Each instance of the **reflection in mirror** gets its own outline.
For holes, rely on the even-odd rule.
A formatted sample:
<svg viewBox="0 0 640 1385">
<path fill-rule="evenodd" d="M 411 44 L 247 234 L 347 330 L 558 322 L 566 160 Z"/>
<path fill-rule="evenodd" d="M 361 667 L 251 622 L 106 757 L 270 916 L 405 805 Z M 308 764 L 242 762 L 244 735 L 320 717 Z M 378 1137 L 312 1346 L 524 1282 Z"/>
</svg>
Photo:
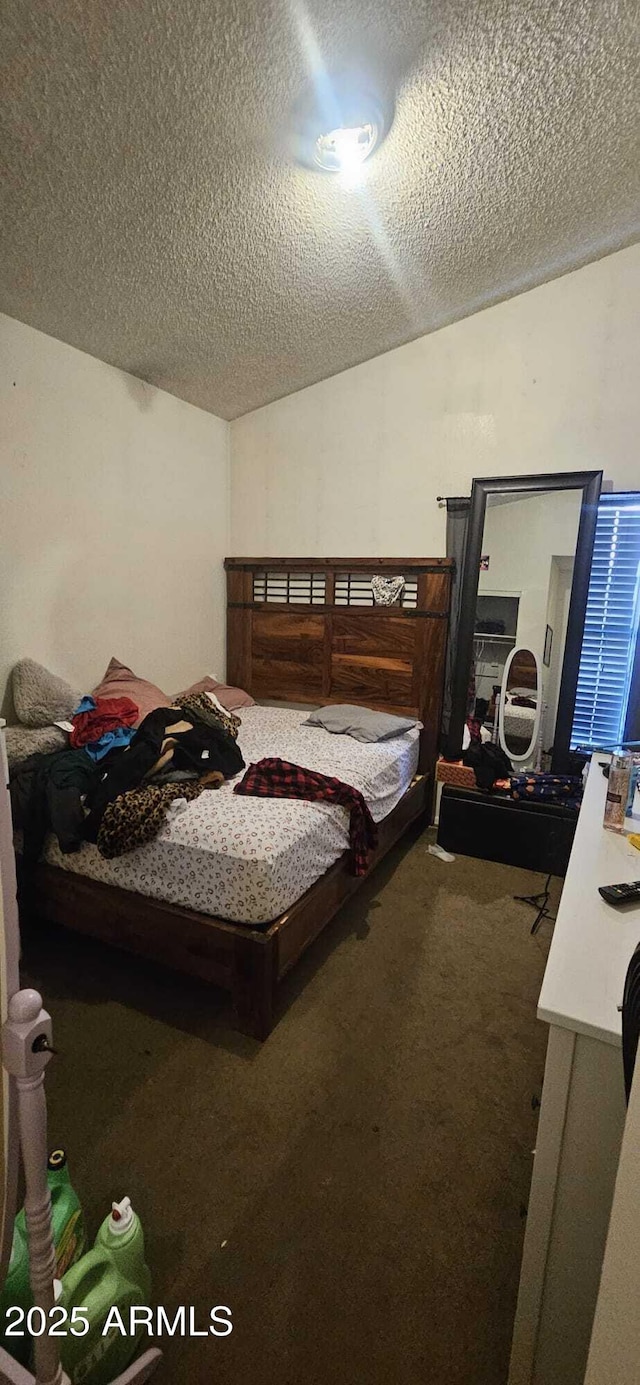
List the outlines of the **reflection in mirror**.
<svg viewBox="0 0 640 1385">
<path fill-rule="evenodd" d="M 539 660 L 531 650 L 526 648 L 515 648 L 510 654 L 506 662 L 500 695 L 499 718 L 499 738 L 500 744 L 510 760 L 523 767 L 528 761 L 533 769 L 537 767 L 538 740 L 541 716 L 541 681 Z"/>
<path fill-rule="evenodd" d="M 468 715 L 479 719 L 484 737 L 498 741 L 500 695 L 507 658 L 514 649 L 529 650 L 529 656 L 539 663 L 538 701 L 541 720 L 541 769 L 549 769 L 553 745 L 582 496 L 578 488 L 543 492 L 504 492 L 488 495 L 484 523 L 473 648 L 468 697 Z M 519 686 L 527 687 L 525 678 Z"/>
</svg>

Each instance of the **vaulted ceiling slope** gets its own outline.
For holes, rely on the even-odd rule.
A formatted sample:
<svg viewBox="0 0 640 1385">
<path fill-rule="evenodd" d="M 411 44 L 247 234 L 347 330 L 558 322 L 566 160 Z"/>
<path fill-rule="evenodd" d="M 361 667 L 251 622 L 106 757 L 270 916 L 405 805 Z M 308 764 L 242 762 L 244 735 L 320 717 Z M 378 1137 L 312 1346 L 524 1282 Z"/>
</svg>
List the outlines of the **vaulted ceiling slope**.
<svg viewBox="0 0 640 1385">
<path fill-rule="evenodd" d="M 638 143 L 639 13 L 637 0 L 214 0 L 0 0 L 4 232 L 0 264 L 0 309 L 212 412 L 229 419 L 629 243 L 638 234 L 640 163 Z M 397 107 L 393 127 L 356 188 L 298 166 L 289 152 L 291 110 L 320 59 L 332 73 L 357 64 Z"/>
</svg>

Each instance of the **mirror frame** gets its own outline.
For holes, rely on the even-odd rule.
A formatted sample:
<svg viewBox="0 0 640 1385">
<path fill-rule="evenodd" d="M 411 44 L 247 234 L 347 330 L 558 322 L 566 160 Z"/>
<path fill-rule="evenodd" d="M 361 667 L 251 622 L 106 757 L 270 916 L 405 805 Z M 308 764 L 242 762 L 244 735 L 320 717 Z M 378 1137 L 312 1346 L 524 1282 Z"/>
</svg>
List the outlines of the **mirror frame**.
<svg viewBox="0 0 640 1385">
<path fill-rule="evenodd" d="M 582 497 L 554 740 L 552 772 L 567 773 L 571 762 L 570 740 L 579 668 L 598 506 L 603 476 L 602 470 L 568 472 L 473 479 L 461 593 L 456 656 L 452 688 L 452 701 L 447 759 L 461 759 L 464 728 L 466 720 L 469 673 L 471 667 L 486 504 L 488 495 L 510 492 L 522 495 L 572 489 L 581 491 Z"/>
<path fill-rule="evenodd" d="M 516 645 L 510 650 L 505 663 L 501 685 L 498 724 L 499 744 L 509 760 L 516 764 L 522 764 L 534 755 L 538 739 L 542 714 L 542 663 L 538 654 L 527 646 Z M 523 650 L 531 654 L 535 661 L 537 686 L 537 703 L 530 743 L 527 751 L 523 754 L 514 754 L 508 748 L 504 731 L 504 697 L 507 689 L 508 677 L 513 663 L 517 655 L 521 654 Z"/>
</svg>

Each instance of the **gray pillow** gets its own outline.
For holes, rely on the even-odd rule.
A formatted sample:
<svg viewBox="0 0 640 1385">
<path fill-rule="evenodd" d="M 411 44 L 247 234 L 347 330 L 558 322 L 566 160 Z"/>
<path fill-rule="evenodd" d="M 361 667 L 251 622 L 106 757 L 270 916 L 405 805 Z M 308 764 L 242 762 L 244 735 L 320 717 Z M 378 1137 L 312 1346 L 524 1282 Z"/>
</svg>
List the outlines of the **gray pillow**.
<svg viewBox="0 0 640 1385">
<path fill-rule="evenodd" d="M 20 661 L 14 666 L 12 673 L 12 696 L 17 717 L 23 725 L 34 728 L 50 727 L 57 720 L 68 720 L 80 700 L 80 695 L 67 683 L 33 660 L 28 658 Z"/>
<path fill-rule="evenodd" d="M 421 728 L 422 724 L 416 718 L 402 717 L 351 704 L 337 704 L 323 707 L 314 711 L 303 724 L 322 727 L 332 733 L 347 734 L 359 741 L 369 743 L 383 741 L 397 737 L 415 727 Z"/>
<path fill-rule="evenodd" d="M 66 749 L 69 743 L 68 735 L 55 726 L 40 728 L 32 728 L 21 726 L 6 726 L 5 735 L 8 762 L 10 770 L 14 770 L 32 755 Z"/>
</svg>

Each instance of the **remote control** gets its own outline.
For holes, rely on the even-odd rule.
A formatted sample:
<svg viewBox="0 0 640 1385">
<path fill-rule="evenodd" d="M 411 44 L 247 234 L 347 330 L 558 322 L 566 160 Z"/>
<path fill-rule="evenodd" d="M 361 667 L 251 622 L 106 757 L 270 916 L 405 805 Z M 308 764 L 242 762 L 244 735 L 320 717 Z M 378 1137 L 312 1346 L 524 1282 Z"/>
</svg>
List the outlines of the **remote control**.
<svg viewBox="0 0 640 1385">
<path fill-rule="evenodd" d="M 628 882 L 599 887 L 599 892 L 603 899 L 609 904 L 614 906 L 618 906 L 633 902 L 640 903 L 640 881 Z"/>
</svg>

